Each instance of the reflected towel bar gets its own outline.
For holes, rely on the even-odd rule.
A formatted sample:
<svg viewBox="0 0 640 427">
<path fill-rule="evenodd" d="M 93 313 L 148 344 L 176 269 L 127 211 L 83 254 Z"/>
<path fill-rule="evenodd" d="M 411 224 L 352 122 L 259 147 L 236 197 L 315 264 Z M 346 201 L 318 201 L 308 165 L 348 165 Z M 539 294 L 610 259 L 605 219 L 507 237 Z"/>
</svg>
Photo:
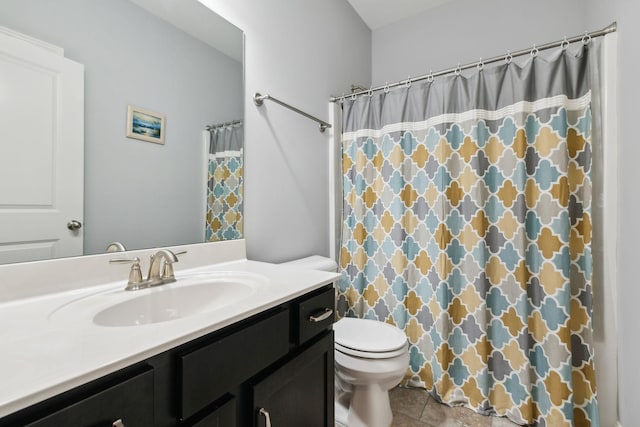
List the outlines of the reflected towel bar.
<svg viewBox="0 0 640 427">
<path fill-rule="evenodd" d="M 332 125 L 311 115 L 304 112 L 286 103 L 275 98 L 268 94 L 262 95 L 259 93 L 254 93 L 254 103 L 258 106 L 262 106 L 265 100 L 270 100 L 279 104 L 282 106 L 287 108 L 316 122 L 319 123 L 319 128 L 320 132 L 324 132 L 327 128 L 331 128 Z"/>
</svg>

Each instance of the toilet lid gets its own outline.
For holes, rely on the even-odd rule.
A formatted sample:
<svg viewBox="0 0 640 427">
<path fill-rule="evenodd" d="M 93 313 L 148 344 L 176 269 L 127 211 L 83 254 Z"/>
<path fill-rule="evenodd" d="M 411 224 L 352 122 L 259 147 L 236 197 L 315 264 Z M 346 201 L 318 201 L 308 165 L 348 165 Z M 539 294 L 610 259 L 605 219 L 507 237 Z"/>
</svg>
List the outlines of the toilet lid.
<svg viewBox="0 0 640 427">
<path fill-rule="evenodd" d="M 351 349 L 359 353 L 389 353 L 406 348 L 407 342 L 407 338 L 403 331 L 392 325 L 382 322 L 368 319 L 348 318 L 343 318 L 334 324 L 336 348 Z"/>
</svg>

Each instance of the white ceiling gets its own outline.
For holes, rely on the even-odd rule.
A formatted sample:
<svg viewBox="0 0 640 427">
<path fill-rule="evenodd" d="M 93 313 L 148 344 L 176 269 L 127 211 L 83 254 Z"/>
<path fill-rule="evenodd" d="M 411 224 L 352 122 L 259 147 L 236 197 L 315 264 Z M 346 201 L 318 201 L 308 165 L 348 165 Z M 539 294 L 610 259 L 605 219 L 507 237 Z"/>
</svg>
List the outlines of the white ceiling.
<svg viewBox="0 0 640 427">
<path fill-rule="evenodd" d="M 445 3 L 452 0 L 347 0 L 368 26 L 372 30 L 377 29 L 406 18 L 413 15 L 418 14 L 428 9 Z"/>
</svg>

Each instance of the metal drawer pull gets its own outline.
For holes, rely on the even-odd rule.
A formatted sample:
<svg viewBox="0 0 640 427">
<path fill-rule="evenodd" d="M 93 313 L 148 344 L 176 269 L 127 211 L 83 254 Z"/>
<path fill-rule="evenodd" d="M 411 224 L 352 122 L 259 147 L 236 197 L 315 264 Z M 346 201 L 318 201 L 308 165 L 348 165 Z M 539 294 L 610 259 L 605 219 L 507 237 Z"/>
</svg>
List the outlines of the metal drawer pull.
<svg viewBox="0 0 640 427">
<path fill-rule="evenodd" d="M 264 408 L 260 408 L 259 413 L 263 415 L 265 418 L 265 427 L 271 427 L 271 425 L 270 414 Z"/>
<path fill-rule="evenodd" d="M 329 308 L 325 308 L 323 312 L 321 314 L 317 315 L 312 315 L 309 317 L 309 321 L 314 322 L 320 322 L 327 319 L 328 318 L 333 314 L 333 310 Z"/>
<path fill-rule="evenodd" d="M 123 419 L 118 419 L 112 423 L 112 427 L 125 427 L 125 425 L 122 420 Z"/>
</svg>

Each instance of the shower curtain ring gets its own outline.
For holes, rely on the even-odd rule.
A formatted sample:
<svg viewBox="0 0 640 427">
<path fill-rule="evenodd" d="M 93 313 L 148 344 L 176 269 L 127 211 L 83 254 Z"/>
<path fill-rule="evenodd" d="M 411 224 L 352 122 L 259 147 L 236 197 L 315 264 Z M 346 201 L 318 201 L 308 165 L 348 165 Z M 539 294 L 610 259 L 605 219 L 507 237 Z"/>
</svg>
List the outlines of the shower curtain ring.
<svg viewBox="0 0 640 427">
<path fill-rule="evenodd" d="M 484 68 L 484 63 L 481 57 L 480 59 L 476 66 L 478 70 L 478 71 L 482 71 Z"/>
<path fill-rule="evenodd" d="M 407 81 L 406 79 L 405 86 L 406 88 L 410 88 L 412 84 L 410 76 L 408 76 Z"/>
<path fill-rule="evenodd" d="M 587 32 L 585 32 L 585 34 L 582 39 L 582 41 L 583 45 L 587 45 L 591 41 L 591 37 L 589 33 Z"/>
<path fill-rule="evenodd" d="M 455 72 L 454 70 L 455 75 L 459 76 L 461 74 L 462 70 L 460 63 L 459 62 L 457 68 L 456 66 Z"/>
<path fill-rule="evenodd" d="M 566 36 L 564 36 L 563 41 L 562 40 L 560 47 L 563 49 L 561 50 L 566 50 L 568 48 L 569 44 L 569 42 Z"/>
<path fill-rule="evenodd" d="M 535 44 L 534 44 L 530 52 L 530 54 L 532 57 L 536 57 L 538 55 L 539 51 Z"/>
<path fill-rule="evenodd" d="M 508 52 L 507 50 L 507 55 L 505 57 L 505 61 L 508 65 L 509 64 L 512 62 L 513 57 L 509 50 Z"/>
<path fill-rule="evenodd" d="M 427 81 L 430 83 L 434 81 L 434 76 L 432 70 L 430 70 L 428 75 L 427 77 Z"/>
<path fill-rule="evenodd" d="M 355 92 L 353 94 L 352 92 L 351 99 L 351 100 L 355 101 L 357 98 L 357 96 Z"/>
<path fill-rule="evenodd" d="M 388 82 L 385 82 L 384 91 L 384 93 L 389 93 L 390 90 Z"/>
<path fill-rule="evenodd" d="M 367 93 L 368 96 L 371 97 L 373 96 L 373 90 L 372 86 L 371 86 Z"/>
</svg>

